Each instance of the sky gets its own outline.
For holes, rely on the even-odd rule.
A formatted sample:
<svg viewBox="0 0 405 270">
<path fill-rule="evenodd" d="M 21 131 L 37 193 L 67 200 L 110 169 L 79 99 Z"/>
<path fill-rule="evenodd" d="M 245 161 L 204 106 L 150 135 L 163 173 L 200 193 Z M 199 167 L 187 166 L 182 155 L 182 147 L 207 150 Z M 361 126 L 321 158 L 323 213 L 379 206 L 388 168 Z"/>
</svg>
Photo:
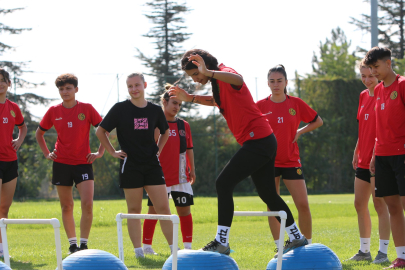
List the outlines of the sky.
<svg viewBox="0 0 405 270">
<path fill-rule="evenodd" d="M 135 56 L 138 49 L 148 56 L 155 55 L 153 40 L 143 37 L 154 24 L 143 15 L 151 10 L 145 5 L 146 1 L 134 0 L 119 0 L 113 1 L 97 0 L 71 0 L 67 1 L 55 0 L 0 0 L 0 8 L 13 8 L 24 7 L 25 9 L 0 17 L 1 22 L 14 28 L 27 27 L 33 29 L 18 35 L 1 34 L 1 41 L 16 48 L 15 50 L 1 56 L 2 60 L 17 61 L 30 61 L 28 69 L 34 72 L 23 76 L 29 81 L 46 84 L 33 89 L 17 89 L 17 94 L 32 92 L 41 96 L 57 99 L 51 105 L 61 102 L 58 91 L 54 84 L 56 77 L 63 73 L 74 73 L 79 79 L 79 91 L 76 97 L 79 101 L 91 103 L 101 115 L 105 115 L 116 102 L 125 100 L 128 96 L 125 80 L 127 75 L 136 71 L 149 72 Z M 342 0 L 338 1 L 324 0 L 255 0 L 247 1 L 224 0 L 182 1 L 178 3 L 184 3 L 193 10 L 185 15 L 186 31 L 192 34 L 189 40 L 183 43 L 183 49 L 199 48 L 207 50 L 222 63 L 233 68 L 242 75 L 255 100 L 264 98 L 269 95 L 266 76 L 269 69 L 278 64 L 283 64 L 287 71 L 288 79 L 294 79 L 296 70 L 301 76 L 312 72 L 311 60 L 314 52 L 318 53 L 320 42 L 331 37 L 331 30 L 340 27 L 352 43 L 351 50 L 355 50 L 357 46 L 369 48 L 371 38 L 369 34 L 361 32 L 349 23 L 351 17 L 359 18 L 362 13 L 370 14 L 370 6 L 362 0 Z M 37 106 L 32 114 L 41 118 L 48 108 Z M 212 112 L 212 108 L 202 108 L 195 112 L 205 114 Z M 154 79 L 150 77 L 145 77 L 151 86 Z"/>
</svg>

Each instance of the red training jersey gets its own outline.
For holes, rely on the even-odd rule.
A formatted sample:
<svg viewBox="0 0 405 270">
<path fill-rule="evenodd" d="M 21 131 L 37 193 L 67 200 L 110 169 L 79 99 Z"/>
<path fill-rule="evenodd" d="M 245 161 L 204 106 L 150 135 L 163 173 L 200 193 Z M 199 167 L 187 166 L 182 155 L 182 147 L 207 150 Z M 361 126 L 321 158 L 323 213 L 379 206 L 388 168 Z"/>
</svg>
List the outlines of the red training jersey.
<svg viewBox="0 0 405 270">
<path fill-rule="evenodd" d="M 22 126 L 24 123 L 24 119 L 22 115 L 21 111 L 17 104 L 7 99 L 4 104 L 0 104 L 0 122 L 1 120 L 0 127 L 1 125 L 0 132 L 0 161 L 8 162 L 17 160 L 17 154 L 12 145 L 13 135 L 14 126 Z"/>
<path fill-rule="evenodd" d="M 224 110 L 223 115 L 227 122 L 228 126 L 238 143 L 243 146 L 244 141 L 260 139 L 271 135 L 273 131 L 266 118 L 261 112 L 253 100 L 250 92 L 245 83 L 242 86 L 239 90 L 234 89 L 231 84 L 217 80 L 219 88 L 221 104 L 220 109 Z M 219 67 L 220 71 L 233 73 L 239 75 L 234 69 L 224 66 L 222 63 Z"/>
<path fill-rule="evenodd" d="M 40 128 L 44 131 L 48 131 L 53 125 L 57 132 L 57 141 L 55 145 L 56 153 L 57 157 L 56 162 L 70 165 L 87 164 L 87 160 L 86 156 L 91 152 L 89 142 L 89 137 L 90 125 L 97 126 L 102 121 L 101 117 L 91 104 L 84 103 L 77 101 L 77 103 L 74 107 L 67 109 L 60 104 L 50 107 L 40 123 Z"/>
<path fill-rule="evenodd" d="M 192 149 L 193 145 L 190 127 L 186 121 L 179 119 L 178 121 L 184 121 L 184 130 L 179 130 L 178 126 L 177 121 L 171 122 L 168 121 L 170 134 L 169 138 L 164 147 L 159 157 L 159 160 L 161 164 L 165 178 L 166 186 L 171 186 L 183 183 L 190 182 L 190 163 L 188 158 L 186 152 L 181 153 L 180 148 L 180 143 L 181 137 L 185 138 L 186 145 L 186 149 Z"/>
<path fill-rule="evenodd" d="M 296 143 L 298 142 L 292 143 L 296 135 L 299 125 L 301 121 L 308 123 L 316 120 L 317 114 L 309 105 L 299 98 L 286 95 L 285 101 L 278 103 L 271 101 L 270 96 L 257 102 L 257 104 L 262 113 L 266 116 L 273 130 L 277 140 L 277 153 L 275 163 L 275 167 L 301 167 L 298 144 Z"/>
<path fill-rule="evenodd" d="M 376 138 L 375 155 L 380 156 L 388 156 L 401 155 L 405 154 L 405 77 L 397 75 L 396 79 L 389 87 L 384 87 L 383 81 L 375 87 L 374 96 L 376 104 Z"/>
<path fill-rule="evenodd" d="M 357 116 L 357 120 L 359 124 L 358 139 L 358 143 L 357 147 L 358 153 L 358 162 L 357 167 L 365 169 L 369 169 L 370 160 L 371 160 L 374 147 L 375 143 L 376 127 L 375 106 L 375 101 L 374 96 L 370 96 L 369 90 L 367 89 L 362 91 L 360 95 L 358 111 Z"/>
</svg>

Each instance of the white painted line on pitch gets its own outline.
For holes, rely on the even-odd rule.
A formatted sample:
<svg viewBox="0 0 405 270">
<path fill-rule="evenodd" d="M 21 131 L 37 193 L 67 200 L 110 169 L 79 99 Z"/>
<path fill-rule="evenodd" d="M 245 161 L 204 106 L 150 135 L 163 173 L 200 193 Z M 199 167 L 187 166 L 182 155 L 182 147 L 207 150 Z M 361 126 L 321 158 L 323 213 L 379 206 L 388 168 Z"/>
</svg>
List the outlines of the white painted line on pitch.
<svg viewBox="0 0 405 270">
<path fill-rule="evenodd" d="M 56 250 L 57 260 L 57 265 L 58 269 L 63 270 L 62 259 L 61 245 L 60 234 L 60 224 L 59 220 L 55 218 L 49 219 L 8 219 L 2 218 L 0 221 L 0 226 L 3 245 L 4 263 L 10 267 L 10 259 L 8 247 L 6 228 L 7 223 L 8 224 L 50 224 L 53 226 L 54 230 Z"/>
<path fill-rule="evenodd" d="M 277 211 L 279 212 L 273 211 L 235 211 L 233 216 L 279 216 L 281 220 L 280 225 L 280 231 L 278 248 L 278 252 L 277 265 L 276 270 L 281 270 L 282 266 L 283 245 L 284 241 L 284 235 L 287 216 L 287 215 L 285 211 Z"/>
<path fill-rule="evenodd" d="M 178 235 L 179 217 L 176 215 L 169 215 L 135 214 L 125 214 L 119 213 L 116 217 L 117 227 L 119 255 L 119 259 L 124 263 L 123 235 L 122 232 L 122 219 L 141 219 L 164 220 L 168 220 L 172 221 L 173 225 L 173 232 L 172 265 L 172 270 L 177 270 L 177 263 L 178 241 Z"/>
</svg>

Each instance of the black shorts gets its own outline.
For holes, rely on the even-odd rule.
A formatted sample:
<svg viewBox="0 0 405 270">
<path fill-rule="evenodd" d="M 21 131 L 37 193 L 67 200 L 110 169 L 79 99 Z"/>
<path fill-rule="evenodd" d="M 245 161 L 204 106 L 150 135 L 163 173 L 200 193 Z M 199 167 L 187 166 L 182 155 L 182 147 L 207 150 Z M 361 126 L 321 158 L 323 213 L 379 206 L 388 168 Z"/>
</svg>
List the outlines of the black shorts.
<svg viewBox="0 0 405 270">
<path fill-rule="evenodd" d="M 355 173 L 355 177 L 367 182 L 370 183 L 370 179 L 371 177 L 375 177 L 375 174 L 372 174 L 369 169 L 365 169 L 358 167 L 357 166 Z"/>
<path fill-rule="evenodd" d="M 285 180 L 299 180 L 304 179 L 304 177 L 302 167 L 287 167 L 289 168 L 281 167 L 275 167 L 275 177 L 283 176 L 282 177 L 282 179 Z"/>
<path fill-rule="evenodd" d="M 194 205 L 193 199 L 193 195 L 184 192 L 172 191 L 171 192 L 171 194 L 176 207 L 183 207 L 187 206 Z M 148 197 L 148 206 L 153 206 L 152 202 L 150 199 L 150 197 Z M 168 193 L 168 197 L 170 194 L 170 193 Z"/>
<path fill-rule="evenodd" d="M 119 171 L 120 188 L 138 188 L 150 185 L 165 185 L 165 181 L 162 169 L 159 164 L 137 164 L 128 159 L 120 160 L 120 173 Z"/>
<path fill-rule="evenodd" d="M 405 196 L 405 155 L 397 155 L 393 156 L 375 156 L 375 166 L 376 176 L 375 174 L 376 197 L 382 197 L 396 195 Z"/>
<path fill-rule="evenodd" d="M 16 161 L 0 161 L 0 179 L 2 179 L 2 184 L 9 182 L 15 178 L 18 177 L 18 160 L 14 160 Z"/>
<path fill-rule="evenodd" d="M 76 186 L 84 181 L 90 180 L 94 180 L 94 176 L 93 171 L 92 164 L 86 164 L 72 165 L 55 162 L 53 162 L 53 169 L 52 184 L 60 186 L 73 186 L 73 182 Z"/>
</svg>

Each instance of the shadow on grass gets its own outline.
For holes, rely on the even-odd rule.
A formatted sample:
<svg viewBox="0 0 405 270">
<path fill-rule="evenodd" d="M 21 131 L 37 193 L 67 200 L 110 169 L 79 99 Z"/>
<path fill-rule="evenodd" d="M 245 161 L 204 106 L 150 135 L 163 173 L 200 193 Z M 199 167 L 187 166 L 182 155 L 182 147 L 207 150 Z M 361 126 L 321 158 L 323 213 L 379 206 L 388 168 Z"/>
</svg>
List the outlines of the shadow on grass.
<svg viewBox="0 0 405 270">
<path fill-rule="evenodd" d="M 343 270 L 360 269 L 369 269 L 371 266 L 374 270 L 374 268 L 378 268 L 380 269 L 384 267 L 388 267 L 391 263 L 374 264 L 371 262 L 367 262 L 361 261 L 363 262 L 350 261 L 346 261 L 348 262 L 341 262 L 342 264 L 342 268 Z"/>
<path fill-rule="evenodd" d="M 11 258 L 10 260 L 11 268 L 14 270 L 32 270 L 39 269 L 42 267 L 46 266 L 46 264 L 33 264 L 32 262 L 28 262 L 16 261 Z M 56 269 L 56 266 L 55 267 Z"/>
<path fill-rule="evenodd" d="M 167 258 L 168 257 L 162 256 L 152 256 L 154 257 L 149 257 L 141 258 L 137 259 L 139 265 L 127 265 L 128 268 L 132 267 L 136 268 L 140 265 L 145 269 L 157 269 L 155 268 L 161 269 L 163 266 Z"/>
</svg>

